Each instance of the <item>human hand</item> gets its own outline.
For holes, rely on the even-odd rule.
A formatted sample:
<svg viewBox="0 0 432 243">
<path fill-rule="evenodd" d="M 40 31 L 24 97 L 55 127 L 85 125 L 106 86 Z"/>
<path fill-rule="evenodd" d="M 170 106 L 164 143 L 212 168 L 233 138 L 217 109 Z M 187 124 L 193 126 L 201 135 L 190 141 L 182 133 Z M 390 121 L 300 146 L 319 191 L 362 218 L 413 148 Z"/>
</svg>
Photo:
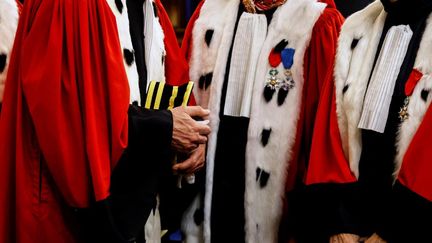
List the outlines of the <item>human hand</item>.
<svg viewBox="0 0 432 243">
<path fill-rule="evenodd" d="M 381 238 L 378 234 L 375 233 L 364 242 L 366 243 L 386 243 L 386 241 Z"/>
<path fill-rule="evenodd" d="M 204 109 L 199 106 L 192 106 L 190 107 L 177 107 L 171 110 L 173 119 L 173 126 L 172 145 L 173 149 L 179 152 L 188 154 L 197 148 L 199 144 L 205 144 L 207 141 L 207 135 L 210 134 L 211 130 L 209 126 L 196 121 L 191 117 L 199 117 L 203 119 L 209 115 L 209 111 Z"/>
<path fill-rule="evenodd" d="M 172 168 L 175 173 L 190 174 L 194 173 L 198 171 L 204 167 L 205 161 L 205 155 L 206 145 L 204 144 L 200 144 L 197 149 L 192 152 L 187 160 L 184 161 L 176 164 Z"/>
<path fill-rule="evenodd" d="M 359 243 L 360 236 L 353 234 L 342 233 L 342 234 L 333 235 L 330 239 L 329 243 Z"/>
</svg>

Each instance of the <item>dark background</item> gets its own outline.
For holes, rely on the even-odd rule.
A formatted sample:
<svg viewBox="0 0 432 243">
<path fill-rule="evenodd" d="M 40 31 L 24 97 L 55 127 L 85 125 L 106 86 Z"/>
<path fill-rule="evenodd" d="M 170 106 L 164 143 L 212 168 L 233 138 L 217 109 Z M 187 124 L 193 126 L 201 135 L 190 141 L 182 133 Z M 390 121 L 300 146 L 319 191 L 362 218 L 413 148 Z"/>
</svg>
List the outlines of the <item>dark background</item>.
<svg viewBox="0 0 432 243">
<path fill-rule="evenodd" d="M 181 43 L 184 33 L 185 28 L 190 17 L 193 13 L 200 0 L 162 0 L 162 4 L 163 3 L 169 15 L 177 34 L 178 39 L 180 44 Z M 371 0 L 335 0 L 337 6 L 341 13 L 346 17 L 355 12 L 363 8 L 373 1 Z"/>
<path fill-rule="evenodd" d="M 164 6 L 169 15 L 177 34 L 178 39 L 180 44 L 181 43 L 184 33 L 187 24 L 190 17 L 193 13 L 197 5 L 199 4 L 200 0 L 161 0 Z"/>
</svg>

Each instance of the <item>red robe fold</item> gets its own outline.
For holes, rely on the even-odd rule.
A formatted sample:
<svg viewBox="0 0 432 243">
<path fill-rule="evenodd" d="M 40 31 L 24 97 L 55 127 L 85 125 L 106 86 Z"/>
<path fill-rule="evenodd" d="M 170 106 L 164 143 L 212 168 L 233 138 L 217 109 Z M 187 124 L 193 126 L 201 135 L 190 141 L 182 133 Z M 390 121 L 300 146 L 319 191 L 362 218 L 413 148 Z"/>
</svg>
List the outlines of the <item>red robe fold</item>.
<svg viewBox="0 0 432 243">
<path fill-rule="evenodd" d="M 413 138 L 404 157 L 400 173 L 398 179 L 401 183 L 412 191 L 432 202 L 432 178 L 431 174 L 432 170 L 432 151 L 431 147 L 432 123 L 432 105 L 426 113 L 421 124 Z"/>
<path fill-rule="evenodd" d="M 28 0 L 24 6 L 19 24 L 9 69 L 0 124 L 0 226 L 0 242 L 76 242 L 72 222 L 67 219 L 69 211 L 66 207 L 86 207 L 92 202 L 105 199 L 109 195 L 110 176 L 112 170 L 127 144 L 127 112 L 129 101 L 129 88 L 119 43 L 115 19 L 106 1 L 34 0 Z"/>
<path fill-rule="evenodd" d="M 315 124 L 315 129 L 312 144 L 312 149 L 309 162 L 307 174 L 305 181 L 307 185 L 322 183 L 349 183 L 354 182 L 357 180 L 355 176 L 350 170 L 348 161 L 345 157 L 340 136 L 336 110 L 336 97 L 333 79 L 333 75 L 329 74 L 325 80 L 323 91 L 320 101 Z"/>
</svg>

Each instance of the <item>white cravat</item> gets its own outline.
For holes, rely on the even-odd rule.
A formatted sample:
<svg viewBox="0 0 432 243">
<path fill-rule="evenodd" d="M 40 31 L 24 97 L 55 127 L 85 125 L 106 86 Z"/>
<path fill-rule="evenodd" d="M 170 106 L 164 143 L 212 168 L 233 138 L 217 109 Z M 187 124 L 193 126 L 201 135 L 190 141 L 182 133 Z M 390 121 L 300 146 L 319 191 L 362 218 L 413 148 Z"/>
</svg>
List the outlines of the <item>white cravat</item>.
<svg viewBox="0 0 432 243">
<path fill-rule="evenodd" d="M 363 129 L 372 130 L 380 133 L 384 133 L 389 113 L 389 110 L 397 78 L 399 74 L 401 66 L 406 55 L 410 41 L 412 37 L 413 33 L 408 25 L 401 25 L 391 27 L 386 36 L 370 81 L 364 101 L 362 113 L 358 128 Z"/>
<path fill-rule="evenodd" d="M 252 14 L 244 12 L 240 18 L 234 42 L 230 67 L 224 112 L 225 115 L 236 116 L 249 117 L 250 115 L 253 86 L 255 78 L 256 69 L 260 52 L 265 40 L 267 32 L 267 21 L 265 15 L 259 14 Z"/>
</svg>

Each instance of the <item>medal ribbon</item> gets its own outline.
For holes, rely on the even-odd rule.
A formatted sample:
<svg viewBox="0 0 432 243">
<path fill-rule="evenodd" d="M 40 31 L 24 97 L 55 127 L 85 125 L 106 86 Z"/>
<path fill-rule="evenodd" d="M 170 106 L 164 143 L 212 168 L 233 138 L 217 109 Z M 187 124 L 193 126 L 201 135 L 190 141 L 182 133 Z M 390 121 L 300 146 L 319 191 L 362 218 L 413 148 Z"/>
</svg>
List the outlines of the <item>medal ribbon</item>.
<svg viewBox="0 0 432 243">
<path fill-rule="evenodd" d="M 274 47 L 270 53 L 268 59 L 269 59 L 269 63 L 271 67 L 276 68 L 277 68 L 282 61 L 281 54 L 281 53 L 276 51 Z"/>
<path fill-rule="evenodd" d="M 416 86 L 423 76 L 423 75 L 419 70 L 415 69 L 413 69 L 405 85 L 405 93 L 406 97 L 404 101 L 404 103 L 399 112 L 399 117 L 401 121 L 402 122 L 403 122 L 409 118 L 408 106 L 410 101 L 410 98 L 412 95 Z"/>
<path fill-rule="evenodd" d="M 419 70 L 415 69 L 413 69 L 405 85 L 405 94 L 407 97 L 412 95 L 414 90 L 416 86 L 423 76 L 423 75 Z"/>
<path fill-rule="evenodd" d="M 283 64 L 284 68 L 287 69 L 291 69 L 292 65 L 293 65 L 294 57 L 295 50 L 292 48 L 285 48 L 281 53 L 281 57 Z"/>
</svg>

